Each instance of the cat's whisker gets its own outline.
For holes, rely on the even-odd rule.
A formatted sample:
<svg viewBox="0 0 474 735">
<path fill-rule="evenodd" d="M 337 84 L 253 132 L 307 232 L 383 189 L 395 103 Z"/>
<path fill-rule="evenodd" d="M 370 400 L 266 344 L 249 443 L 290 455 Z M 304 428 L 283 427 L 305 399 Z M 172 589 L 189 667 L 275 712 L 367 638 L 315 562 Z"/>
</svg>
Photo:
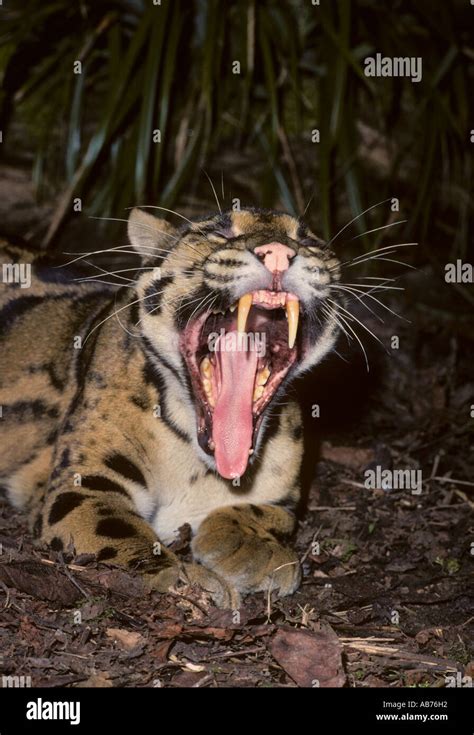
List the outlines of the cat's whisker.
<svg viewBox="0 0 474 735">
<path fill-rule="evenodd" d="M 109 319 L 116 315 L 115 314 L 120 312 L 132 306 L 145 300 L 156 296 L 156 294 L 155 293 L 142 297 L 122 306 L 116 313 L 115 311 L 109 315 L 103 320 L 96 325 L 89 331 L 84 340 L 83 346 L 87 340 L 91 335 L 97 329 Z"/>
<path fill-rule="evenodd" d="M 418 270 L 419 269 L 405 262 L 387 258 L 385 257 L 380 257 L 379 255 L 375 255 L 370 258 L 367 258 L 367 260 L 356 262 L 358 263 L 352 263 L 347 267 L 351 267 L 354 265 L 359 265 L 363 263 L 367 262 L 371 260 L 376 260 L 394 263 L 400 265 L 410 268 L 414 270 Z M 392 254 L 391 252 L 386 254 Z"/>
<path fill-rule="evenodd" d="M 133 267 L 121 269 L 113 271 L 103 271 L 111 274 L 116 274 L 124 272 L 131 272 L 145 270 L 155 270 L 155 266 L 141 266 L 137 267 Z M 98 268 L 100 267 L 93 263 L 89 263 L 93 267 Z M 133 280 L 135 279 L 131 279 L 129 280 Z"/>
<path fill-rule="evenodd" d="M 214 296 L 213 295 L 212 293 L 202 297 L 200 296 L 194 299 L 190 300 L 186 300 L 185 303 L 180 304 L 180 305 L 177 309 L 178 312 L 182 309 L 186 308 L 192 304 L 200 301 L 203 302 L 207 300 L 210 296 Z M 184 301 L 185 296 L 181 297 Z M 200 308 L 198 306 L 196 310 Z"/>
<path fill-rule="evenodd" d="M 374 315 L 376 319 L 377 319 L 382 323 L 384 323 L 383 319 L 375 312 L 363 301 L 363 297 L 368 295 L 364 292 L 360 292 L 363 296 L 359 296 L 355 291 L 355 289 L 351 289 L 344 286 L 338 285 L 332 285 L 329 289 L 336 290 L 340 290 L 348 293 L 359 300 L 362 305 Z"/>
<path fill-rule="evenodd" d="M 206 176 L 208 179 L 212 189 L 220 214 L 222 214 L 222 211 L 215 187 L 210 177 L 206 171 L 204 170 L 203 172 Z"/>
<path fill-rule="evenodd" d="M 328 248 L 336 239 L 343 232 L 355 221 L 371 210 L 387 202 L 392 200 L 392 197 L 390 197 L 368 208 L 355 217 L 336 233 L 336 234 L 327 244 Z"/>
<path fill-rule="evenodd" d="M 382 252 L 386 255 L 395 254 L 399 247 L 406 247 L 419 244 L 417 243 L 401 243 L 382 247 L 357 256 L 337 264 L 327 270 L 334 271 L 345 266 L 358 265 L 375 258 L 373 257 Z M 412 267 L 408 263 L 406 267 Z"/>
<path fill-rule="evenodd" d="M 364 258 L 369 255 L 402 247 L 408 247 L 418 245 L 418 242 L 411 242 L 409 243 L 399 243 L 395 245 L 389 245 L 384 247 L 369 251 L 360 255 L 355 257 L 352 262 L 354 262 L 360 259 Z"/>
<path fill-rule="evenodd" d="M 362 284 L 344 283 L 340 285 L 342 285 L 355 287 L 360 288 L 367 288 L 374 291 L 381 290 L 388 291 L 386 290 L 395 291 L 395 290 L 402 291 L 406 290 L 403 287 L 387 286 L 383 283 L 379 284 Z M 395 279 L 389 279 L 390 281 Z"/>
<path fill-rule="evenodd" d="M 397 313 L 388 307 L 388 306 L 371 294 L 371 292 L 363 292 L 363 296 L 369 298 L 373 300 L 393 315 L 400 319 L 404 320 L 408 323 L 410 323 L 408 319 Z M 379 288 L 381 287 L 377 287 L 375 288 Z"/>
<path fill-rule="evenodd" d="M 53 267 L 56 268 L 62 268 L 70 265 L 87 257 L 94 255 L 106 253 L 130 254 L 134 255 L 151 257 L 154 251 L 163 252 L 171 254 L 173 251 L 157 248 L 150 246 L 140 246 L 144 249 L 150 250 L 153 252 L 148 252 L 140 253 L 138 250 L 132 249 L 130 245 L 125 245 L 109 248 L 78 254 L 79 256 L 66 263 Z M 73 255 L 78 253 L 63 251 L 63 254 Z M 190 262 L 193 262 L 189 256 L 182 256 Z M 154 266 L 149 266 L 153 268 Z"/>
<path fill-rule="evenodd" d="M 304 218 L 309 207 L 314 197 L 314 193 L 313 193 L 308 201 L 308 202 L 305 208 L 301 217 Z"/>
<path fill-rule="evenodd" d="M 129 288 L 134 289 L 136 287 L 128 284 L 120 283 L 116 283 L 99 279 L 94 279 L 85 277 L 78 279 L 73 280 L 79 283 L 100 283 L 105 284 L 109 286 L 123 288 Z"/>
<path fill-rule="evenodd" d="M 352 337 L 341 323 L 338 318 L 334 309 L 327 304 L 322 307 L 323 312 L 325 313 L 336 322 L 345 335 L 348 342 L 352 340 Z"/>
<path fill-rule="evenodd" d="M 206 305 L 208 309 L 213 307 L 212 306 L 218 298 L 219 294 L 213 296 L 212 292 L 201 300 L 201 303 L 199 303 L 189 317 L 187 322 L 186 327 L 188 326 L 190 321 L 195 313 Z"/>
<path fill-rule="evenodd" d="M 344 311 L 347 316 L 352 320 L 356 322 L 366 331 L 385 349 L 386 349 L 379 337 L 378 337 L 361 321 L 351 312 L 340 304 L 338 304 L 330 299 L 327 300 L 340 308 L 338 309 Z M 342 317 L 339 310 L 338 314 Z"/>
<path fill-rule="evenodd" d="M 386 225 L 375 228 L 365 232 L 359 234 L 351 238 L 350 241 L 352 241 L 359 238 L 369 234 L 395 226 L 400 224 L 405 223 L 409 220 L 407 219 L 403 220 L 402 220 L 390 223 Z"/>
<path fill-rule="evenodd" d="M 178 300 L 183 298 L 182 295 L 179 295 L 165 300 L 161 300 L 159 305 L 146 312 L 148 313 L 142 317 L 136 322 L 135 327 L 143 321 L 144 317 L 152 314 L 159 309 L 164 305 L 168 305 L 173 303 Z M 159 292 L 155 292 L 154 296 L 162 295 L 166 289 L 164 289 Z"/>
<path fill-rule="evenodd" d="M 155 205 L 137 205 L 144 209 L 147 208 L 162 210 L 175 215 L 179 217 L 193 226 L 196 226 L 198 231 L 203 235 L 206 240 L 208 240 L 206 233 L 199 228 L 195 222 L 194 224 L 191 220 L 180 213 L 170 209 L 163 207 Z M 201 255 L 201 253 L 189 243 L 186 243 L 187 246 L 194 250 L 197 254 Z M 132 209 L 131 207 L 127 209 Z"/>
<path fill-rule="evenodd" d="M 137 282 L 133 279 L 120 275 L 120 271 L 109 271 L 105 269 L 100 266 L 89 261 L 83 261 L 100 272 L 99 274 L 88 276 L 86 277 L 93 279 L 98 279 L 102 275 L 114 276 L 119 279 L 135 284 Z"/>
<path fill-rule="evenodd" d="M 366 351 L 361 340 L 355 331 L 344 316 L 338 312 L 338 315 L 340 318 L 352 333 L 358 342 L 364 355 L 366 364 L 367 372 L 369 372 L 369 363 Z"/>
<path fill-rule="evenodd" d="M 178 241 L 180 238 L 166 231 L 158 230 L 155 226 L 148 225 L 142 222 L 135 222 L 133 227 L 136 227 L 149 230 L 154 233 L 158 232 L 159 233 Z M 90 219 L 109 221 L 113 221 L 120 222 L 129 223 L 129 219 L 123 218 L 102 217 L 94 216 L 89 216 Z"/>
</svg>

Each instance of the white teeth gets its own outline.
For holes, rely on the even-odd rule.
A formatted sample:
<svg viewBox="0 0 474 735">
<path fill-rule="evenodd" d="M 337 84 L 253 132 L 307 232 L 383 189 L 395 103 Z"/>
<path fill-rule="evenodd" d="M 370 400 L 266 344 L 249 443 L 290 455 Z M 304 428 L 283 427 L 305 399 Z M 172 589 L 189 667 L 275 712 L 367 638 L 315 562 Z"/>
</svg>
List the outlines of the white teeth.
<svg viewBox="0 0 474 735">
<path fill-rule="evenodd" d="M 230 312 L 233 313 L 237 307 L 237 304 L 236 303 L 232 304 L 229 308 Z"/>
<path fill-rule="evenodd" d="M 211 438 L 208 443 L 208 448 L 212 451 L 216 450 L 215 449 L 215 444 L 213 440 Z"/>
<path fill-rule="evenodd" d="M 238 305 L 237 328 L 238 333 L 244 333 L 245 331 L 248 316 L 252 303 L 252 293 L 247 293 L 240 298 Z"/>
<path fill-rule="evenodd" d="M 253 395 L 253 401 L 256 401 L 263 396 L 264 391 L 264 387 L 262 386 L 258 386 L 256 387 L 255 387 Z"/>
<path fill-rule="evenodd" d="M 259 386 L 264 386 L 266 383 L 270 375 L 270 370 L 267 368 L 262 369 L 257 375 L 256 385 Z"/>
<path fill-rule="evenodd" d="M 250 448 L 248 453 L 250 457 L 254 452 L 254 449 L 252 448 Z"/>
<path fill-rule="evenodd" d="M 288 321 L 288 344 L 291 350 L 294 346 L 297 334 L 299 318 L 299 301 L 296 299 L 287 300 L 286 307 L 286 313 Z"/>
</svg>

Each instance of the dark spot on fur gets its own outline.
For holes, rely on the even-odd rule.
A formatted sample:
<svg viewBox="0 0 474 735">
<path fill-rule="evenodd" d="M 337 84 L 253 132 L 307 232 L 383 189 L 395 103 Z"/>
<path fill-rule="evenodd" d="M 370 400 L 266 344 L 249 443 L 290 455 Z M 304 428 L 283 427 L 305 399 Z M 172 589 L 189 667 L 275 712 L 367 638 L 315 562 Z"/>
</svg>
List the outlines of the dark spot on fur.
<svg viewBox="0 0 474 735">
<path fill-rule="evenodd" d="M 299 501 L 287 496 L 281 500 L 270 503 L 274 506 L 279 507 L 284 509 L 292 515 L 295 515 L 296 509 Z"/>
<path fill-rule="evenodd" d="M 137 529 L 131 524 L 119 518 L 109 518 L 102 520 L 97 524 L 96 533 L 101 536 L 106 536 L 112 538 L 130 538 L 138 535 Z"/>
<path fill-rule="evenodd" d="M 163 276 L 161 279 L 153 281 L 146 287 L 144 294 L 144 298 L 142 302 L 144 308 L 146 312 L 150 313 L 154 316 L 159 314 L 161 310 L 161 306 L 163 290 L 171 283 L 173 282 L 173 276 Z"/>
<path fill-rule="evenodd" d="M 97 514 L 102 517 L 114 517 L 114 510 L 108 507 L 103 507 L 97 510 Z"/>
<path fill-rule="evenodd" d="M 264 515 L 264 511 L 260 508 L 257 506 L 253 504 L 249 504 L 251 505 L 249 506 L 253 514 L 258 517 L 262 517 Z"/>
<path fill-rule="evenodd" d="M 194 485 L 197 481 L 199 477 L 199 475 L 198 473 L 194 473 L 190 478 L 189 483 L 190 481 L 190 485 Z"/>
<path fill-rule="evenodd" d="M 142 410 L 148 410 L 152 407 L 148 399 L 140 396 L 135 396 L 135 395 L 130 397 L 130 401 L 135 405 Z"/>
<path fill-rule="evenodd" d="M 302 425 L 297 425 L 297 426 L 293 428 L 293 436 L 294 440 L 298 441 L 297 440 L 301 439 L 303 431 Z"/>
<path fill-rule="evenodd" d="M 190 437 L 178 427 L 169 415 L 166 400 L 166 385 L 162 378 L 154 368 L 149 358 L 143 369 L 143 376 L 144 380 L 154 385 L 157 389 L 159 393 L 159 399 L 157 398 L 157 403 L 159 402 L 161 413 L 160 417 L 163 423 L 178 437 L 186 443 L 190 443 Z M 174 368 L 155 351 L 151 344 L 144 337 L 144 344 L 154 353 L 156 358 L 162 362 L 172 373 L 176 375 L 177 379 L 181 380 L 180 376 Z"/>
<path fill-rule="evenodd" d="M 82 478 L 82 486 L 92 490 L 104 492 L 114 492 L 129 497 L 129 493 L 120 485 L 116 482 L 100 475 L 87 475 Z"/>
<path fill-rule="evenodd" d="M 130 308 L 130 322 L 135 325 L 136 325 L 139 320 L 140 316 L 139 315 L 139 307 L 138 303 L 134 303 Z"/>
<path fill-rule="evenodd" d="M 57 371 L 58 367 L 52 362 L 46 362 L 39 365 L 30 365 L 28 368 L 28 372 L 31 374 L 46 373 L 48 376 L 52 385 L 56 390 L 61 391 L 65 388 L 65 380 L 59 376 Z"/>
<path fill-rule="evenodd" d="M 64 545 L 62 540 L 58 537 L 57 536 L 52 539 L 50 543 L 50 547 L 55 551 L 61 551 L 64 549 Z"/>
<path fill-rule="evenodd" d="M 127 561 L 127 566 L 134 568 L 138 567 L 142 564 L 144 560 L 143 557 L 139 556 L 134 556 L 136 557 L 133 557 Z"/>
<path fill-rule="evenodd" d="M 97 555 L 97 561 L 103 561 L 112 559 L 116 557 L 118 552 L 115 548 L 109 546 L 105 546 L 99 551 Z"/>
<path fill-rule="evenodd" d="M 76 508 L 82 504 L 86 497 L 77 492 L 65 492 L 57 497 L 51 509 L 49 516 L 49 523 L 52 525 L 58 522 Z"/>
<path fill-rule="evenodd" d="M 55 406 L 49 406 L 39 399 L 34 401 L 18 401 L 12 404 L 4 406 L 4 410 L 7 415 L 21 422 L 33 419 L 38 420 L 49 418 L 58 418 L 59 414 L 59 409 Z"/>
<path fill-rule="evenodd" d="M 140 469 L 129 459 L 125 456 L 119 453 L 115 453 L 108 456 L 105 460 L 105 465 L 115 472 L 132 481 L 145 487 L 147 486 L 145 478 Z"/>
<path fill-rule="evenodd" d="M 43 525 L 43 519 L 41 513 L 39 513 L 36 517 L 34 522 L 33 529 L 33 535 L 36 539 L 37 538 L 41 537 Z"/>
<path fill-rule="evenodd" d="M 67 447 L 63 450 L 59 463 L 59 467 L 62 469 L 68 468 L 70 464 L 70 449 L 71 448 Z"/>
<path fill-rule="evenodd" d="M 93 382 L 95 386 L 99 389 L 103 389 L 103 388 L 107 387 L 107 382 L 104 377 L 100 372 L 94 370 L 90 370 L 87 374 L 87 379 L 89 382 Z"/>
<path fill-rule="evenodd" d="M 55 429 L 54 430 L 50 432 L 46 438 L 46 444 L 49 446 L 53 445 L 56 441 L 58 435 L 58 431 L 59 430 Z"/>
</svg>

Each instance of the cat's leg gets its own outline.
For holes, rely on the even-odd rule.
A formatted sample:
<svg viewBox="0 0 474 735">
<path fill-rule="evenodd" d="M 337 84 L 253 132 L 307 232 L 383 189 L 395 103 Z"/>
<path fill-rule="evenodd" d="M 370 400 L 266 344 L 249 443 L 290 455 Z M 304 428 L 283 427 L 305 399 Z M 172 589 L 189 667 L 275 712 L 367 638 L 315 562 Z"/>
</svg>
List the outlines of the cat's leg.
<svg viewBox="0 0 474 735">
<path fill-rule="evenodd" d="M 266 504 L 259 505 L 243 504 L 221 508 L 209 514 L 201 524 L 192 543 L 194 558 L 226 580 L 235 588 L 244 593 L 278 589 L 280 595 L 288 595 L 296 591 L 301 579 L 301 571 L 299 561 L 295 552 L 284 544 L 284 539 L 291 535 L 295 527 L 295 519 L 292 513 L 282 507 Z"/>
<path fill-rule="evenodd" d="M 210 570 L 197 564 L 183 564 L 178 557 L 162 544 L 149 524 L 136 512 L 133 501 L 126 489 L 104 477 L 101 484 L 95 475 L 92 483 L 85 476 L 82 487 L 63 489 L 59 479 L 54 480 L 57 487 L 47 492 L 39 523 L 37 518 L 37 528 L 40 538 L 56 550 L 66 549 L 71 542 L 78 553 L 95 553 L 99 561 L 109 561 L 139 571 L 151 588 L 165 592 L 179 581 L 198 584 L 211 594 L 217 606 L 237 608 L 239 604 L 239 596 L 227 583 Z"/>
</svg>

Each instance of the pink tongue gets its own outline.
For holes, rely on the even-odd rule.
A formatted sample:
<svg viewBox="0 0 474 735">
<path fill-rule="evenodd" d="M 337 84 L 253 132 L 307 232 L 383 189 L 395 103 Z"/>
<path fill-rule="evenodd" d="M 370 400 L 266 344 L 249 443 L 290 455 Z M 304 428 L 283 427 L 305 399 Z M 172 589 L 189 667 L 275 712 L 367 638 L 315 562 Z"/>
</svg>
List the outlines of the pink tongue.
<svg viewBox="0 0 474 735">
<path fill-rule="evenodd" d="M 253 425 L 252 414 L 252 405 L 254 386 L 258 357 L 257 350 L 248 351 L 235 349 L 224 350 L 230 343 L 225 341 L 220 344 L 224 348 L 217 351 L 220 376 L 220 391 L 214 408 L 212 438 L 215 444 L 215 458 L 218 472 L 223 478 L 231 479 L 242 476 L 246 469 L 252 444 Z M 227 337 L 231 339 L 236 333 L 228 333 Z"/>
</svg>

